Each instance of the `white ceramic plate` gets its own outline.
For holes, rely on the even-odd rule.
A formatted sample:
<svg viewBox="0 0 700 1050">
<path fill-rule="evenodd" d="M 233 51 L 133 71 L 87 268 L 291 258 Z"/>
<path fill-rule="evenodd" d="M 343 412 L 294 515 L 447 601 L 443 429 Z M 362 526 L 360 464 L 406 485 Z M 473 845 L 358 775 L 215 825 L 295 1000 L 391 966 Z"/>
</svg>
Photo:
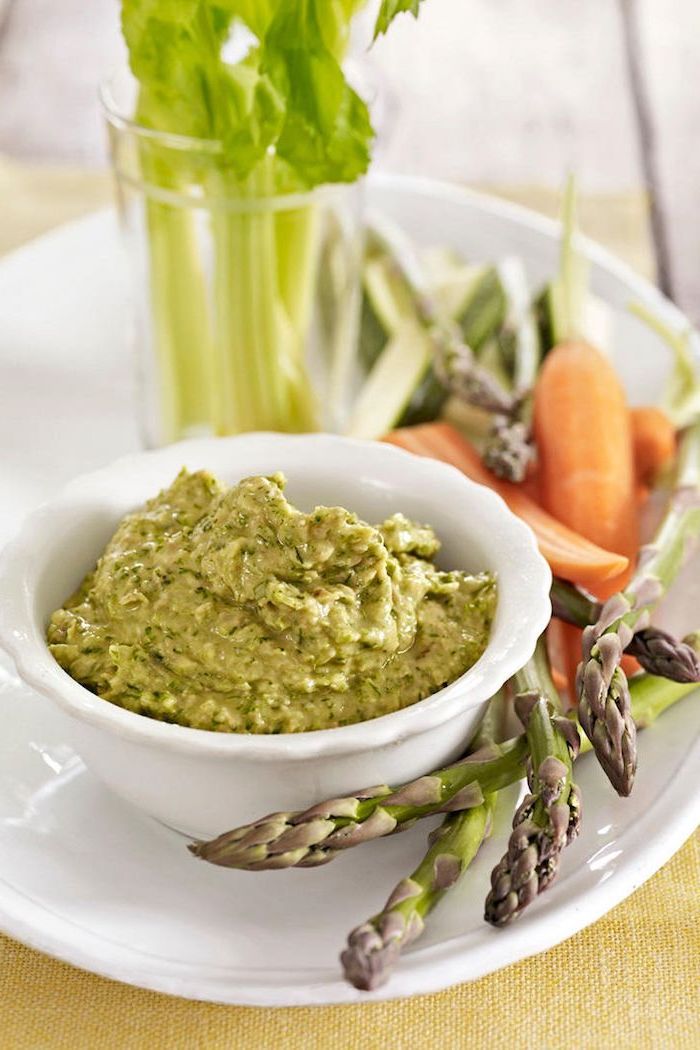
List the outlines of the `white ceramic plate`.
<svg viewBox="0 0 700 1050">
<path fill-rule="evenodd" d="M 354 850 L 321 870 L 254 874 L 217 870 L 188 857 L 183 840 L 114 798 L 82 766 L 48 704 L 20 684 L 5 659 L 0 674 L 0 927 L 20 940 L 90 970 L 134 984 L 192 998 L 231 1003 L 281 1005 L 356 1001 L 363 997 L 340 980 L 337 958 L 348 930 L 374 911 L 423 850 L 425 828 Z M 50 234 L 0 263 L 0 448 L 4 449 L 0 486 L 0 539 L 17 526 L 23 512 L 53 493 L 68 478 L 138 446 L 131 410 L 131 367 L 124 336 L 125 274 L 113 216 L 103 213 Z M 513 798 L 504 801 L 498 829 L 472 869 L 432 918 L 426 935 L 406 955 L 391 983 L 370 998 L 385 998 L 427 992 L 476 977 L 551 946 L 589 924 L 630 893 L 666 861 L 698 824 L 700 797 L 687 786 L 700 780 L 700 702 L 690 696 L 641 737 L 639 777 L 631 800 L 617 799 L 589 757 L 582 760 L 578 777 L 585 799 L 584 834 L 566 853 L 560 879 L 511 930 L 496 931 L 482 923 L 481 912 L 490 869 L 501 854 Z M 554 225 L 515 207 L 447 187 L 415 180 L 382 179 L 370 184 L 371 204 L 386 209 L 422 241 L 449 243 L 478 259 L 521 254 L 535 283 L 550 273 L 557 254 Z M 637 322 L 619 313 L 615 358 L 634 401 L 653 401 L 666 367 L 665 353 Z M 622 310 L 632 296 L 657 306 L 673 324 L 681 317 L 653 289 L 599 249 L 591 249 L 596 291 Z M 665 605 L 661 620 L 676 631 L 700 626 L 700 565 L 696 560 Z"/>
</svg>

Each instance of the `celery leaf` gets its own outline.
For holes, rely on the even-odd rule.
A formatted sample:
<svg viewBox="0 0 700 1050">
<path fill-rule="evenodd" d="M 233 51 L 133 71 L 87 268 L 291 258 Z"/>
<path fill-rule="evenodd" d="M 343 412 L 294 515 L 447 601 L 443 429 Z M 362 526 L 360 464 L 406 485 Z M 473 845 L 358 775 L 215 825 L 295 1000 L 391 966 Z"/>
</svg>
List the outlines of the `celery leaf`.
<svg viewBox="0 0 700 1050">
<path fill-rule="evenodd" d="M 374 31 L 374 39 L 381 35 L 386 33 L 390 25 L 396 16 L 401 13 L 410 13 L 416 18 L 418 17 L 420 4 L 423 0 L 382 0 L 381 6 L 377 16 Z"/>
<path fill-rule="evenodd" d="M 311 187 L 320 183 L 352 181 L 367 170 L 373 133 L 367 106 L 347 82 L 338 59 L 329 48 L 326 37 L 332 13 L 330 7 L 322 0 L 299 3 L 295 0 L 281 0 L 266 36 L 262 65 L 280 94 L 286 101 L 286 116 L 276 147 L 277 154 L 293 169 L 303 186 Z"/>
<path fill-rule="evenodd" d="M 131 69 L 140 86 L 136 120 L 156 130 L 220 143 L 220 151 L 207 151 L 208 163 L 216 164 L 243 185 L 267 153 L 276 154 L 275 189 L 308 189 L 326 182 L 352 182 L 368 169 L 373 132 L 367 106 L 347 80 L 341 65 L 353 17 L 366 0 L 122 0 L 122 29 L 127 44 Z M 405 10 L 417 15 L 421 0 L 383 0 L 374 33 L 384 33 L 397 14 Z M 227 60 L 227 44 L 241 26 L 251 35 L 252 44 L 238 60 Z M 162 161 L 184 171 L 189 161 L 163 151 Z"/>
</svg>

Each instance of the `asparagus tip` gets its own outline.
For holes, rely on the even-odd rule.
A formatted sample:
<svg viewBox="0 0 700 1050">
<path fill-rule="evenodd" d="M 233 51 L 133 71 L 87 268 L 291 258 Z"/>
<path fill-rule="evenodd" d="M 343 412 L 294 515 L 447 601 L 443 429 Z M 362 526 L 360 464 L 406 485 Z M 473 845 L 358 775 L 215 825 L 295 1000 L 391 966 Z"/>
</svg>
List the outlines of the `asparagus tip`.
<svg viewBox="0 0 700 1050">
<path fill-rule="evenodd" d="M 340 959 L 346 979 L 356 988 L 363 991 L 372 991 L 382 986 L 389 978 L 400 954 L 400 941 L 395 939 L 385 941 L 370 921 L 354 929 L 348 937 L 348 946 L 341 954 Z"/>
<path fill-rule="evenodd" d="M 691 683 L 700 681 L 700 658 L 698 654 L 698 641 L 693 634 L 679 640 L 669 633 L 657 627 L 648 627 L 636 632 L 627 651 L 636 656 L 642 667 L 649 673 L 681 683 Z"/>
<path fill-rule="evenodd" d="M 529 427 L 523 422 L 500 414 L 495 420 L 485 446 L 483 454 L 484 464 L 499 477 L 518 484 L 524 480 L 534 453 Z"/>
<path fill-rule="evenodd" d="M 603 607 L 599 621 L 583 631 L 583 660 L 577 671 L 578 709 L 580 724 L 592 744 L 602 768 L 618 794 L 625 797 L 631 793 L 637 765 L 636 728 L 631 715 L 629 687 L 625 673 L 619 665 L 624 651 L 633 633 L 621 619 L 622 610 L 612 604 L 626 601 L 624 595 L 615 595 Z M 615 631 L 608 630 L 606 620 L 611 616 L 621 620 Z"/>
</svg>

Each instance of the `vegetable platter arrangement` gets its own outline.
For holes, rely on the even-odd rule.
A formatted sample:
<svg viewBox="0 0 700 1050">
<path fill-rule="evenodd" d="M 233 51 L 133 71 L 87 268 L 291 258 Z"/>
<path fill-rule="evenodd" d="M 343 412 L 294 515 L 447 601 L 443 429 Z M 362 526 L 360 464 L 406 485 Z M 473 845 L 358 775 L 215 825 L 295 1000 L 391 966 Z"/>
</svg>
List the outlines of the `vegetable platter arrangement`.
<svg viewBox="0 0 700 1050">
<path fill-rule="evenodd" d="M 373 132 L 367 107 L 342 68 L 361 0 L 122 0 L 122 25 L 138 93 L 133 113 L 110 121 L 122 197 L 134 194 L 130 171 L 139 177 L 138 233 L 145 248 L 136 274 L 146 290 L 150 350 L 157 377 L 160 424 L 154 443 L 265 430 L 286 433 L 334 429 L 350 437 L 391 444 L 426 460 L 439 460 L 499 495 L 514 515 L 528 524 L 552 572 L 552 618 L 530 658 L 494 696 L 466 754 L 413 780 L 369 787 L 271 814 L 212 838 L 195 838 L 197 824 L 169 822 L 189 829 L 189 851 L 208 864 L 254 872 L 323 866 L 347 850 L 427 821 L 427 847 L 370 918 L 359 914 L 340 956 L 344 976 L 357 989 L 372 991 L 388 981 L 404 949 L 422 935 L 436 906 L 456 885 L 510 805 L 512 787 L 526 781 L 484 896 L 484 919 L 495 928 L 508 927 L 554 882 L 586 815 L 576 770 L 582 754 L 592 751 L 613 791 L 628 797 L 637 774 L 637 735 L 700 684 L 700 632 L 680 638 L 654 625 L 654 612 L 678 576 L 700 527 L 700 388 L 690 331 L 670 330 L 642 305 L 628 304 L 666 347 L 673 368 L 661 403 L 630 408 L 612 361 L 611 309 L 592 293 L 578 240 L 574 183 L 565 191 L 559 268 L 542 288 L 531 288 L 521 258 L 469 259 L 439 244 L 420 249 L 383 214 L 369 214 L 357 244 L 344 237 L 343 212 L 327 212 L 328 191 L 355 184 L 368 168 Z M 181 474 L 171 486 L 195 491 L 186 506 L 162 492 L 140 514 L 125 506 L 124 549 L 111 549 L 123 594 L 91 572 L 52 625 L 54 652 L 79 670 L 72 677 L 99 695 L 84 667 L 97 663 L 92 646 L 77 651 L 71 630 L 88 622 L 73 606 L 116 602 L 127 643 L 136 626 L 144 565 L 159 542 L 173 562 L 157 566 L 150 576 L 198 600 L 179 617 L 187 629 L 211 614 L 231 563 L 198 504 L 205 503 L 225 536 L 235 507 L 242 531 L 231 547 L 250 569 L 248 497 L 254 489 L 301 541 L 286 547 L 295 574 L 306 583 L 308 532 L 324 572 L 338 537 L 364 543 L 370 581 L 379 560 L 385 581 L 404 568 L 409 591 L 420 569 L 438 597 L 468 583 L 430 562 L 439 546 L 423 522 L 388 519 L 372 528 L 341 507 L 305 515 L 290 506 L 266 468 L 228 492 L 211 476 Z M 275 585 L 277 620 L 309 637 L 278 566 L 279 532 L 271 531 L 268 546 L 273 568 L 240 603 L 253 619 Z M 252 723 L 178 721 L 158 680 L 158 725 L 132 730 L 162 744 L 161 729 L 184 733 L 215 727 L 243 739 Z M 105 715 L 80 696 L 94 721 L 115 721 L 107 755 L 127 718 L 145 714 L 142 688 L 129 709 Z M 420 0 L 382 0 L 373 29 L 376 39 L 401 12 L 417 15 Z M 348 312 L 332 337 L 314 341 L 319 317 Z M 211 615 L 212 642 L 206 649 L 217 672 L 221 622 Z M 257 726 L 266 744 L 288 731 L 278 722 Z M 209 595 L 197 575 L 213 565 L 221 570 Z M 108 631 L 105 649 L 110 670 L 123 650 Z M 185 549 L 180 528 L 194 505 L 196 513 Z M 319 652 L 326 652 L 323 617 L 317 617 Z M 289 700 L 289 674 L 282 668 L 280 694 Z M 357 551 L 350 542 L 346 570 L 357 567 Z M 337 591 L 350 586 L 347 574 L 331 580 Z M 262 788 L 252 775 L 247 786 L 258 800 Z M 244 694 L 251 676 L 234 669 Z M 168 648 L 154 654 L 169 672 Z M 322 726 L 296 722 L 289 733 Z M 368 725 L 380 706 L 356 719 Z M 130 536 L 137 527 L 144 558 Z"/>
<path fill-rule="evenodd" d="M 207 863 L 252 871 L 324 865 L 346 850 L 439 815 L 443 823 L 431 830 L 425 855 L 395 887 L 381 910 L 351 931 L 341 957 L 345 978 L 358 988 L 372 990 L 387 981 L 403 949 L 421 935 L 432 910 L 466 871 L 491 829 L 501 790 L 525 777 L 528 787 L 513 816 L 512 830 L 485 893 L 484 917 L 492 926 L 505 927 L 520 915 L 556 878 L 566 846 L 578 835 L 585 807 L 574 774 L 580 754 L 593 750 L 603 774 L 622 797 L 631 794 L 637 769 L 636 736 L 700 682 L 700 633 L 678 638 L 652 625 L 653 612 L 682 569 L 692 540 L 700 533 L 700 394 L 689 332 L 670 331 L 641 306 L 629 305 L 666 343 L 674 364 L 661 406 L 629 407 L 605 348 L 610 328 L 604 305 L 589 292 L 586 265 L 577 248 L 574 187 L 566 191 L 560 270 L 543 290 L 531 297 L 516 259 L 496 267 L 473 267 L 441 250 L 418 254 L 399 232 L 379 223 L 370 230 L 365 268 L 362 353 L 372 364 L 354 416 L 354 431 L 447 463 L 500 494 L 513 512 L 530 525 L 553 573 L 551 622 L 531 659 L 492 702 L 476 738 L 462 760 L 405 784 L 375 786 L 347 797 L 317 802 L 305 811 L 275 813 L 190 848 Z"/>
</svg>

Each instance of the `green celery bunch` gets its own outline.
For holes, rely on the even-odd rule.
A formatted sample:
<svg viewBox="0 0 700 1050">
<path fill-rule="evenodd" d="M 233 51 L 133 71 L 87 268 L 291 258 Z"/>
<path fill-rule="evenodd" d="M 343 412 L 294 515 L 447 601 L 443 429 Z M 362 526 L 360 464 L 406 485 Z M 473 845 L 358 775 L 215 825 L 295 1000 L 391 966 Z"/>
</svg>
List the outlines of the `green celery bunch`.
<svg viewBox="0 0 700 1050">
<path fill-rule="evenodd" d="M 365 0 L 122 0 L 122 28 L 139 91 L 135 119 L 139 126 L 162 134 L 139 138 L 139 164 L 147 190 L 146 213 L 153 340 L 161 391 L 162 437 L 167 441 L 205 428 L 219 434 L 255 429 L 305 431 L 319 427 L 319 412 L 308 373 L 306 353 L 314 292 L 321 264 L 321 234 L 317 204 L 305 202 L 291 209 L 271 205 L 274 198 L 308 191 L 325 183 L 352 183 L 368 169 L 373 133 L 367 106 L 346 79 L 341 65 L 353 17 Z M 376 38 L 402 10 L 416 14 L 420 0 L 383 0 L 375 25 Z M 228 61 L 225 48 L 233 41 L 243 42 L 238 59 Z M 211 263 L 203 246 L 202 214 L 211 246 Z"/>
</svg>

